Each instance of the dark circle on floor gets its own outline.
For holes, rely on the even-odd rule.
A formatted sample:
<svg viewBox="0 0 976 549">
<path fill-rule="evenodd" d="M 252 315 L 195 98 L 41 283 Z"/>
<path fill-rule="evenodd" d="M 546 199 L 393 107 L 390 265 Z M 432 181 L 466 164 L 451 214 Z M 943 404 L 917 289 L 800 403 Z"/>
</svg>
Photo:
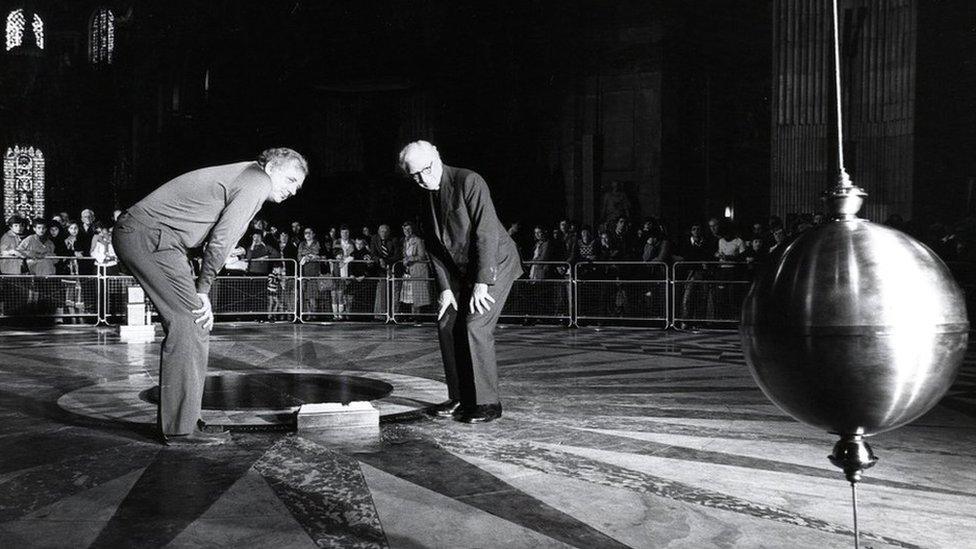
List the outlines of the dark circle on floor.
<svg viewBox="0 0 976 549">
<path fill-rule="evenodd" d="M 371 401 L 384 398 L 394 391 L 393 385 L 379 380 L 356 376 L 314 373 L 271 372 L 250 374 L 219 374 L 207 376 L 203 398 L 203 408 L 207 410 L 288 409 L 306 404 L 333 403 L 347 404 L 354 401 Z M 156 404 L 159 399 L 159 387 L 155 386 L 140 392 L 139 399 Z"/>
</svg>

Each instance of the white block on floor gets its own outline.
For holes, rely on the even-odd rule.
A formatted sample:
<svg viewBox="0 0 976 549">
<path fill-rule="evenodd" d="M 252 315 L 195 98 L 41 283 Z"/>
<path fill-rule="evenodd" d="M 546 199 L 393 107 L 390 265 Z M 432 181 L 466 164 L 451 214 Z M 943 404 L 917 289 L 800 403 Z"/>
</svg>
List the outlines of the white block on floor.
<svg viewBox="0 0 976 549">
<path fill-rule="evenodd" d="M 155 327 L 152 323 L 145 325 L 123 325 L 119 326 L 119 333 L 120 339 L 124 342 L 150 342 L 154 340 L 155 336 Z"/>
<path fill-rule="evenodd" d="M 338 403 L 307 404 L 301 406 L 297 413 L 297 427 L 299 431 L 312 429 L 317 430 L 366 429 L 376 429 L 379 424 L 380 413 L 369 401 L 355 401 L 345 405 Z"/>
<path fill-rule="evenodd" d="M 144 303 L 129 303 L 127 306 L 127 310 L 126 321 L 128 326 L 141 326 L 146 324 L 146 308 Z"/>
</svg>

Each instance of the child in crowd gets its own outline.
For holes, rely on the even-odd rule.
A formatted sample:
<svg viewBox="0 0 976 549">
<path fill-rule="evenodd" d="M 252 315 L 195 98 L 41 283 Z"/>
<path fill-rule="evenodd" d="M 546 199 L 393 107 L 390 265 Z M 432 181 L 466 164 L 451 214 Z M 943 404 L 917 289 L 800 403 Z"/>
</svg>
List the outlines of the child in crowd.
<svg viewBox="0 0 976 549">
<path fill-rule="evenodd" d="M 267 277 L 268 311 L 268 321 L 273 322 L 281 318 L 277 313 L 283 313 L 285 308 L 284 303 L 284 291 L 285 267 L 280 264 L 276 264 L 269 273 Z"/>
<path fill-rule="evenodd" d="M 345 294 L 347 311 L 351 311 L 353 307 L 353 301 L 356 295 L 366 296 L 368 292 L 362 287 L 367 284 L 365 281 L 367 275 L 367 271 L 373 258 L 367 246 L 366 237 L 363 235 L 357 235 L 354 240 L 354 249 L 350 254 L 351 261 L 348 268 L 348 274 L 352 278 Z M 372 299 L 372 294 L 370 293 L 370 299 Z"/>
</svg>

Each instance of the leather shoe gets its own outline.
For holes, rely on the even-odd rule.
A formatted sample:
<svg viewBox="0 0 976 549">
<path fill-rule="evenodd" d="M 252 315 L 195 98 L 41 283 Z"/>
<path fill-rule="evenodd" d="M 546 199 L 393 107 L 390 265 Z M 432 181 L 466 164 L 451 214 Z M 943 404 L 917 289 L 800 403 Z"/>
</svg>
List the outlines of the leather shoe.
<svg viewBox="0 0 976 549">
<path fill-rule="evenodd" d="M 492 421 L 502 416 L 502 407 L 500 403 L 494 403 L 496 404 L 478 405 L 458 408 L 453 415 L 455 421 L 466 423 L 484 423 Z"/>
<path fill-rule="evenodd" d="M 163 439 L 166 446 L 210 446 L 223 444 L 231 440 L 231 434 L 229 431 L 217 432 L 207 432 L 196 429 L 189 434 L 185 435 L 164 435 Z"/>
<path fill-rule="evenodd" d="M 449 400 L 428 408 L 430 415 L 447 418 L 452 417 L 454 413 L 460 406 L 460 400 Z"/>
</svg>

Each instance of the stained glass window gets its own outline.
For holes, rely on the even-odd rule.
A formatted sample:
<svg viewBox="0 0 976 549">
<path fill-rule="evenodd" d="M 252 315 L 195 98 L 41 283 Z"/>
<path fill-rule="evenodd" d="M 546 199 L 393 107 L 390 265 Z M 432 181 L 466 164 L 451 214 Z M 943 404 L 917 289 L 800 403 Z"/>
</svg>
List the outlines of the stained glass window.
<svg viewBox="0 0 976 549">
<path fill-rule="evenodd" d="M 115 34 L 115 16 L 111 9 L 102 7 L 97 9 L 93 15 L 91 20 L 89 32 L 89 61 L 94 64 L 98 64 L 102 63 L 111 64 L 113 58 Z"/>
<path fill-rule="evenodd" d="M 22 45 L 26 23 L 25 13 L 23 9 L 17 9 L 9 13 L 6 20 L 6 50 L 8 51 L 15 47 Z M 32 28 L 36 44 L 40 49 L 44 49 L 44 24 L 39 15 L 35 13 L 32 20 Z"/>
<path fill-rule="evenodd" d="M 39 49 L 44 49 L 44 24 L 42 20 L 39 15 L 35 13 L 33 17 L 32 27 L 34 32 L 36 43 Z"/>
<path fill-rule="evenodd" d="M 9 218 L 16 213 L 28 219 L 44 216 L 45 200 L 45 163 L 42 151 L 34 147 L 13 146 L 7 149 L 3 163 L 4 195 L 4 217 Z"/>
<path fill-rule="evenodd" d="M 6 50 L 8 51 L 22 43 L 25 24 L 24 14 L 22 9 L 12 11 L 8 14 L 6 22 Z"/>
</svg>

